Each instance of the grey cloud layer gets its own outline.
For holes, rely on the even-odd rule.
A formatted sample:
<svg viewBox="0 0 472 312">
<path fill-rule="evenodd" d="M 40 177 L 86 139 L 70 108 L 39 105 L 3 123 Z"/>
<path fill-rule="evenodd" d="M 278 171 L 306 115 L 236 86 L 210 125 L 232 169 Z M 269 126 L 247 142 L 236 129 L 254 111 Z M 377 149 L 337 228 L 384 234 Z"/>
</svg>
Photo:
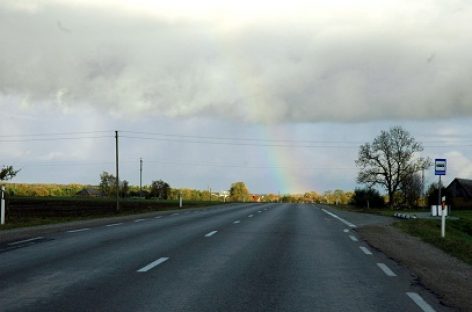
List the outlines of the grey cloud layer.
<svg viewBox="0 0 472 312">
<path fill-rule="evenodd" d="M 471 6 L 463 5 L 452 11 L 433 5 L 423 15 L 387 17 L 379 20 L 362 14 L 341 18 L 287 20 L 253 24 L 233 29 L 219 28 L 218 22 L 176 21 L 119 13 L 113 11 L 51 5 L 32 12 L 16 10 L 0 5 L 0 39 L 2 48 L 0 62 L 0 94 L 24 97 L 29 105 L 87 106 L 120 115 L 148 115 L 181 116 L 210 115 L 253 122 L 277 122 L 358 121 L 388 119 L 421 119 L 466 116 L 472 116 L 472 13 Z"/>
</svg>

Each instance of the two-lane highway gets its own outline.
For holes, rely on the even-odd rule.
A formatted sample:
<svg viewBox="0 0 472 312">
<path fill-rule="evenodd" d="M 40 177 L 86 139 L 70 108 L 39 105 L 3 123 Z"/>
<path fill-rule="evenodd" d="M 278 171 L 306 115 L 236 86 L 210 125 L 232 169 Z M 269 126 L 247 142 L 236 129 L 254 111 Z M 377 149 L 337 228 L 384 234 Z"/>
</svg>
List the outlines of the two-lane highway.
<svg viewBox="0 0 472 312">
<path fill-rule="evenodd" d="M 349 221 L 338 217 L 333 212 L 314 205 L 302 204 L 235 204 L 214 207 L 206 210 L 185 211 L 124 222 L 112 222 L 102 226 L 79 228 L 22 242 L 10 242 L 10 248 L 0 248 L 0 310 L 5 311 L 424 311 L 445 310 L 434 297 L 415 283 L 407 270 L 394 263 L 359 240 Z"/>
</svg>

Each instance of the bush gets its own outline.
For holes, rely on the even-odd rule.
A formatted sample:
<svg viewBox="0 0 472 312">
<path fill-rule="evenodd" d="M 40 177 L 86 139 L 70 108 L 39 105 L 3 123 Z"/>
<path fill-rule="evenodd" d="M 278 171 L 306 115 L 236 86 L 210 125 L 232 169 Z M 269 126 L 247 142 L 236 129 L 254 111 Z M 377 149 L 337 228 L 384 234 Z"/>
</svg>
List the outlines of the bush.
<svg viewBox="0 0 472 312">
<path fill-rule="evenodd" d="M 363 207 L 380 208 L 384 207 L 385 204 L 384 199 L 377 190 L 373 189 L 367 189 L 369 188 L 365 189 L 355 189 L 354 195 L 353 196 L 351 200 L 351 204 L 357 207 Z"/>
</svg>

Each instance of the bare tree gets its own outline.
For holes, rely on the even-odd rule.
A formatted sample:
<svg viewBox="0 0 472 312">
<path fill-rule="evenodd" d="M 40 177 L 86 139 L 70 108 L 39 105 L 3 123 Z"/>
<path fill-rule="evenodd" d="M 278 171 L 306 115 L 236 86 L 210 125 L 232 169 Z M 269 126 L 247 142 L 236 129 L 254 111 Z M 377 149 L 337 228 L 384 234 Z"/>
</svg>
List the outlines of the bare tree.
<svg viewBox="0 0 472 312">
<path fill-rule="evenodd" d="M 401 127 L 394 127 L 387 131 L 381 131 L 380 135 L 374 139 L 373 143 L 367 143 L 360 146 L 358 159 L 356 160 L 356 164 L 360 169 L 357 180 L 357 182 L 366 184 L 370 187 L 379 185 L 387 191 L 389 200 L 389 204 L 392 208 L 395 203 L 395 195 L 404 181 L 420 170 L 428 168 L 432 164 L 429 158 L 418 157 L 417 154 L 423 150 L 422 145 L 415 140 L 406 130 Z"/>
</svg>

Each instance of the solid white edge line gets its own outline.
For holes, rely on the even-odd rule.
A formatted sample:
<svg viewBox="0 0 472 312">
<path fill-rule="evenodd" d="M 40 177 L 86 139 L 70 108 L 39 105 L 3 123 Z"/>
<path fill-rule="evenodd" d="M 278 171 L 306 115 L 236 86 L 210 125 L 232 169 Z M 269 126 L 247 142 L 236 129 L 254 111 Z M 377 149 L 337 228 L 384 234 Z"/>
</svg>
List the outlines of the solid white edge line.
<svg viewBox="0 0 472 312">
<path fill-rule="evenodd" d="M 357 226 L 340 217 L 335 214 L 330 212 L 323 208 L 321 210 L 332 217 L 337 219 L 348 226 L 354 228 L 358 227 Z"/>
<path fill-rule="evenodd" d="M 414 292 L 407 292 L 406 295 L 411 299 L 425 312 L 435 312 L 435 310 L 418 294 Z"/>
<path fill-rule="evenodd" d="M 109 224 L 105 226 L 107 227 L 112 227 L 121 225 L 124 223 L 113 223 L 115 224 Z"/>
<path fill-rule="evenodd" d="M 157 260 L 150 263 L 144 267 L 136 271 L 142 273 L 143 273 L 148 271 L 161 264 L 169 259 L 168 257 L 162 257 Z"/>
<path fill-rule="evenodd" d="M 367 255 L 372 255 L 372 252 L 368 249 L 366 247 L 360 246 L 359 248 Z"/>
<path fill-rule="evenodd" d="M 393 277 L 397 276 L 386 264 L 382 263 L 377 263 L 377 266 L 388 276 Z"/>
<path fill-rule="evenodd" d="M 6 244 L 9 246 L 13 246 L 25 243 L 31 242 L 37 240 L 43 239 L 44 238 L 40 236 L 38 237 L 37 237 L 29 239 L 22 240 Z"/>
<path fill-rule="evenodd" d="M 86 231 L 90 230 L 90 228 L 81 228 L 83 229 L 71 230 L 67 231 L 67 233 L 74 233 Z"/>
<path fill-rule="evenodd" d="M 358 240 L 355 236 L 351 235 L 349 235 L 350 239 L 355 242 L 358 242 Z"/>
<path fill-rule="evenodd" d="M 206 234 L 205 233 L 205 237 L 210 237 L 217 233 L 218 231 L 215 230 L 215 231 L 210 232 Z"/>
</svg>

